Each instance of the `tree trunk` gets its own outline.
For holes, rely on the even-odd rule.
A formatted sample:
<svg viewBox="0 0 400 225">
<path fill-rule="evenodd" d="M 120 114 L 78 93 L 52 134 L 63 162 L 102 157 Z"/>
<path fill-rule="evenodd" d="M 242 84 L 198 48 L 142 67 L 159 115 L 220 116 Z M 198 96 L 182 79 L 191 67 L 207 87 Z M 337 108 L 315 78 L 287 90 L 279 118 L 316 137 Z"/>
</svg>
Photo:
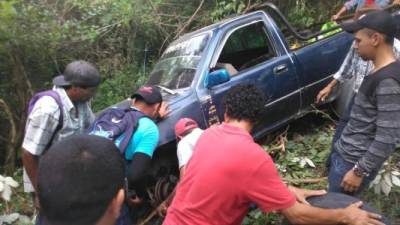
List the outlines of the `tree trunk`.
<svg viewBox="0 0 400 225">
<path fill-rule="evenodd" d="M 0 107 L 4 110 L 6 118 L 10 125 L 9 133 L 9 137 L 2 137 L 2 139 L 6 142 L 5 157 L 5 162 L 4 166 L 5 170 L 5 174 L 10 175 L 11 175 L 15 168 L 16 154 L 17 134 L 16 123 L 14 120 L 13 115 L 10 108 L 6 102 L 2 99 L 0 99 Z"/>
<path fill-rule="evenodd" d="M 11 75 L 11 81 L 14 87 L 14 92 L 10 94 L 10 98 L 7 98 L 7 102 L 3 99 L 0 98 L 0 108 L 5 111 L 4 116 L 9 125 L 8 135 L 6 134 L 0 137 L 6 144 L 5 151 L 5 156 L 4 167 L 5 173 L 10 175 L 14 172 L 16 161 L 17 152 L 24 134 L 26 117 L 26 110 L 28 102 L 33 93 L 31 82 L 30 82 L 26 73 L 24 65 L 19 53 L 17 46 L 10 46 L 8 50 L 9 62 L 12 66 Z"/>
</svg>

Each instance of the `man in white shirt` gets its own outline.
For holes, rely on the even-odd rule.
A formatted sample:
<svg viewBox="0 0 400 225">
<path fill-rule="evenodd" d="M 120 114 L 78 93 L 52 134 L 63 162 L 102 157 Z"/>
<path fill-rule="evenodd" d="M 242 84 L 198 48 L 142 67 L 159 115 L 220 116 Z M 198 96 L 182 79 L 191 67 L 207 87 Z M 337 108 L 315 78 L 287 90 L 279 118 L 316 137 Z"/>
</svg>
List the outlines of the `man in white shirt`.
<svg viewBox="0 0 400 225">
<path fill-rule="evenodd" d="M 203 131 L 202 129 L 198 128 L 198 124 L 193 120 L 189 118 L 181 118 L 177 123 L 175 127 L 175 133 L 178 141 L 177 150 L 177 155 L 179 164 L 180 176 L 181 177 L 184 175 L 185 167 L 192 155 L 196 143 Z"/>
<path fill-rule="evenodd" d="M 25 133 L 22 145 L 23 150 L 22 157 L 24 168 L 24 188 L 26 192 L 35 192 L 37 189 L 38 163 L 40 157 L 49 149 L 51 145 L 74 134 L 83 133 L 89 126 L 94 119 L 94 115 L 90 107 L 89 101 L 94 95 L 100 82 L 100 75 L 97 69 L 90 63 L 83 61 L 74 61 L 66 66 L 63 74 L 58 76 L 53 79 L 53 95 L 45 96 L 41 96 L 34 104 L 28 116 L 26 124 Z"/>
<path fill-rule="evenodd" d="M 192 119 L 188 118 L 182 118 L 176 123 L 175 128 L 175 132 L 177 139 L 178 143 L 177 148 L 177 155 L 180 174 L 180 178 L 184 177 L 185 168 L 193 153 L 194 148 L 198 139 L 203 132 L 203 130 L 199 128 L 197 122 Z M 160 216 L 165 216 L 167 209 L 173 198 L 175 193 L 175 189 L 174 191 L 158 208 L 158 212 Z"/>
</svg>

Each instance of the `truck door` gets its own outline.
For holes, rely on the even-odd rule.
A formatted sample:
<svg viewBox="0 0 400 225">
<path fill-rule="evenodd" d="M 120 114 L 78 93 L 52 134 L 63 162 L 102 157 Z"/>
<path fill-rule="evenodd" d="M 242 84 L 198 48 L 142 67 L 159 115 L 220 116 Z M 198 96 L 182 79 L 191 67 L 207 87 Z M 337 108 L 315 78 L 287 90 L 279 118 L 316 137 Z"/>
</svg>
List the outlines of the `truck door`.
<svg viewBox="0 0 400 225">
<path fill-rule="evenodd" d="M 267 99 L 265 106 L 265 113 L 259 126 L 256 131 L 265 131 L 288 119 L 290 117 L 298 112 L 300 104 L 300 93 L 298 89 L 298 80 L 294 66 L 289 56 L 278 51 L 274 44 L 272 36 L 268 30 L 263 20 L 253 20 L 250 22 L 237 25 L 227 26 L 218 48 L 215 52 L 213 58 L 210 68 L 226 68 L 231 77 L 230 81 L 210 88 L 209 93 L 215 106 L 220 121 L 222 121 L 224 111 L 222 107 L 222 100 L 229 88 L 238 84 L 253 84 L 263 91 Z"/>
</svg>

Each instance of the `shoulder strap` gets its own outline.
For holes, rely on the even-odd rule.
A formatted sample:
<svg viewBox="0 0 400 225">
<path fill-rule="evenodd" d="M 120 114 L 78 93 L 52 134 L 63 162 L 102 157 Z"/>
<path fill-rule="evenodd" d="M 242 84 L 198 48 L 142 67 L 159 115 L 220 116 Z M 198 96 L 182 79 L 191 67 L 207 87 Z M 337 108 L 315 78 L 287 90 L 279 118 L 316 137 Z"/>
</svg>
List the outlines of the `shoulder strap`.
<svg viewBox="0 0 400 225">
<path fill-rule="evenodd" d="M 45 149 L 48 149 L 51 145 L 56 134 L 57 133 L 62 129 L 63 125 L 63 106 L 60 95 L 56 91 L 52 90 L 47 90 L 49 91 L 45 91 L 37 93 L 32 97 L 29 103 L 28 108 L 28 116 L 32 111 L 34 107 L 34 106 L 39 99 L 45 96 L 48 96 L 53 98 L 57 104 L 60 111 L 60 113 L 57 127 L 56 128 L 52 135 L 50 140 Z"/>
<path fill-rule="evenodd" d="M 138 126 L 139 121 L 142 117 L 146 117 L 143 113 L 135 109 L 128 107 L 130 108 L 125 109 L 126 114 L 129 115 L 131 122 L 132 125 L 128 127 L 128 128 L 125 132 L 125 138 L 121 141 L 120 146 L 121 153 L 124 153 L 132 137 Z"/>
</svg>

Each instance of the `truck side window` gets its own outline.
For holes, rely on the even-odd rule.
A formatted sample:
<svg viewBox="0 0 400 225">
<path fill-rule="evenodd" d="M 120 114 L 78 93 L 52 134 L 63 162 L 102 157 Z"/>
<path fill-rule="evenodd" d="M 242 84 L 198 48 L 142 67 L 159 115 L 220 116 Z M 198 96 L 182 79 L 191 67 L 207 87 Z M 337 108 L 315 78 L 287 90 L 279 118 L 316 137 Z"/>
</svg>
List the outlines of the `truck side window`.
<svg viewBox="0 0 400 225">
<path fill-rule="evenodd" d="M 229 64 L 233 66 L 238 72 L 256 65 L 268 60 L 276 56 L 268 37 L 267 33 L 266 28 L 261 21 L 238 29 L 231 34 L 228 38 L 225 44 L 217 62 L 220 64 Z M 231 74 L 231 76 L 235 75 L 236 74 Z"/>
</svg>

